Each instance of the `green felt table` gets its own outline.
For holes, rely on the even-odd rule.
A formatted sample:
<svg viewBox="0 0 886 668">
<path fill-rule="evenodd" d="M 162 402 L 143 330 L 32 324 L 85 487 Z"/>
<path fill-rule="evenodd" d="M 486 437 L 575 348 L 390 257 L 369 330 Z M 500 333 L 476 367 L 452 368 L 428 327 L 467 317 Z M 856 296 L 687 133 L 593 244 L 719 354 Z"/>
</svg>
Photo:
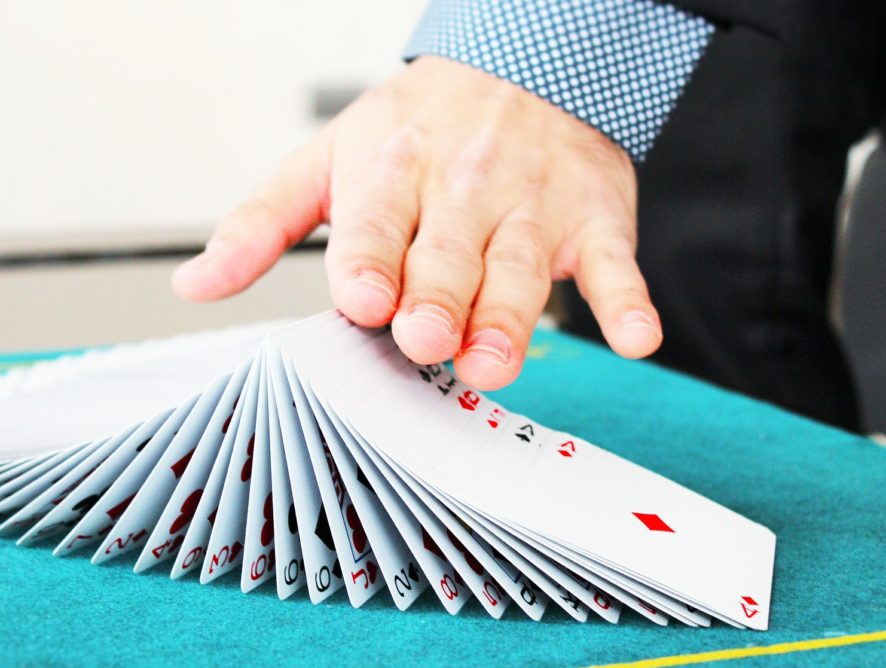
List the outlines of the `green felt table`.
<svg viewBox="0 0 886 668">
<path fill-rule="evenodd" d="M 740 666 L 849 665 L 886 665 L 886 450 L 870 441 L 646 363 L 625 361 L 597 346 L 556 332 L 538 331 L 521 379 L 496 395 L 499 401 L 550 426 L 577 434 L 679 482 L 775 530 L 779 538 L 769 632 L 742 631 L 718 624 L 709 629 L 655 626 L 627 611 L 618 626 L 595 620 L 579 625 L 554 608 L 537 624 L 512 607 L 500 621 L 490 619 L 474 601 L 457 617 L 447 615 L 428 592 L 408 611 L 399 613 L 383 591 L 361 609 L 352 609 L 343 592 L 315 607 L 303 591 L 281 602 L 270 583 L 248 596 L 240 593 L 236 575 L 203 587 L 194 578 L 172 582 L 164 573 L 132 574 L 132 559 L 92 567 L 86 554 L 54 559 L 47 544 L 22 549 L 9 539 L 0 539 L 0 665 L 379 666 L 407 665 L 566 666 L 635 662 L 651 667 L 741 657 Z M 0 366 L 10 366 L 18 356 L 0 356 Z M 597 507 L 568 512 L 606 512 Z"/>
</svg>

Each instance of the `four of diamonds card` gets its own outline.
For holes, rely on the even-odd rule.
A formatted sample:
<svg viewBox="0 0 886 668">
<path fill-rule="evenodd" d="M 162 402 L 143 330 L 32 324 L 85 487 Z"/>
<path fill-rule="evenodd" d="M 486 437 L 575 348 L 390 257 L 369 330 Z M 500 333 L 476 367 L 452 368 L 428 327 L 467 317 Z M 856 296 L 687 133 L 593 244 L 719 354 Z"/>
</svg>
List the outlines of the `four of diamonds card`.
<svg viewBox="0 0 886 668">
<path fill-rule="evenodd" d="M 50 541 L 57 556 L 88 548 L 95 564 L 135 551 L 135 571 L 168 568 L 175 579 L 193 572 L 203 584 L 237 570 L 245 593 L 272 579 L 282 600 L 304 588 L 316 604 L 343 587 L 355 607 L 378 593 L 405 611 L 426 589 L 452 615 L 473 598 L 495 619 L 511 606 L 537 621 L 554 605 L 579 622 L 597 618 L 616 624 L 622 614 L 638 614 L 655 624 L 711 625 L 712 620 L 753 629 L 767 629 L 775 547 L 773 532 L 681 486 L 572 435 L 558 432 L 503 407 L 457 380 L 444 365 L 415 365 L 400 353 L 388 331 L 361 329 L 334 311 L 301 321 L 250 326 L 115 347 L 11 372 L 0 381 L 0 531 L 24 544 Z"/>
</svg>

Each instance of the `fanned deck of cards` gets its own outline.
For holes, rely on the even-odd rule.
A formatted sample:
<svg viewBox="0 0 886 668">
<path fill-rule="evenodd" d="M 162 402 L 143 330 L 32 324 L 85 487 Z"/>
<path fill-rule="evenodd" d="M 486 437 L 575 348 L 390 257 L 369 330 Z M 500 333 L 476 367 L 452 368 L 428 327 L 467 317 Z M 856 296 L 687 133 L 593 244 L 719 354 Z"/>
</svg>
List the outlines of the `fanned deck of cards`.
<svg viewBox="0 0 886 668">
<path fill-rule="evenodd" d="M 472 597 L 495 619 L 512 606 L 536 621 L 553 605 L 581 623 L 595 617 L 615 624 L 626 608 L 658 625 L 710 626 L 712 618 L 737 627 L 767 629 L 775 547 L 773 532 L 679 485 L 577 437 L 550 429 L 507 409 L 460 382 L 442 365 L 417 366 L 401 354 L 388 331 L 359 328 L 334 311 L 301 321 L 250 326 L 122 346 L 43 364 L 0 377 L 0 531 L 26 544 L 50 541 L 58 557 L 88 547 L 96 564 L 136 551 L 135 572 L 164 567 L 175 579 L 194 572 L 203 584 L 237 570 L 245 593 L 272 579 L 282 600 L 305 588 L 312 603 L 321 602 L 343 586 L 355 608 L 382 592 L 404 611 L 428 588 L 447 612 L 457 614 Z"/>
</svg>

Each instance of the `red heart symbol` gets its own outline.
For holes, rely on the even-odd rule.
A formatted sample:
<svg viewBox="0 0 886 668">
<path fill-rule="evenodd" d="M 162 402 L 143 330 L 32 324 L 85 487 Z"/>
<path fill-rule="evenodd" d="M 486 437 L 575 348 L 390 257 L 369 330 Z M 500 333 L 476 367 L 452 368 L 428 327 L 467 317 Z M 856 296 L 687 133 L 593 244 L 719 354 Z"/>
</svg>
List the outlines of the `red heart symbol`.
<svg viewBox="0 0 886 668">
<path fill-rule="evenodd" d="M 498 422 L 491 419 L 489 419 L 488 422 L 492 428 L 496 428 L 500 425 L 499 424 Z"/>
<path fill-rule="evenodd" d="M 475 406 L 466 401 L 464 397 L 460 396 L 458 398 L 459 402 L 463 409 L 471 411 L 475 411 Z"/>
<path fill-rule="evenodd" d="M 370 561 L 367 564 L 367 569 L 369 576 L 370 583 L 374 583 L 377 577 L 378 569 L 377 565 L 374 562 Z"/>
<path fill-rule="evenodd" d="M 366 535 L 355 509 L 353 505 L 349 505 L 346 511 L 347 522 L 352 530 L 352 536 L 354 547 L 360 554 L 364 551 L 367 542 Z"/>
</svg>

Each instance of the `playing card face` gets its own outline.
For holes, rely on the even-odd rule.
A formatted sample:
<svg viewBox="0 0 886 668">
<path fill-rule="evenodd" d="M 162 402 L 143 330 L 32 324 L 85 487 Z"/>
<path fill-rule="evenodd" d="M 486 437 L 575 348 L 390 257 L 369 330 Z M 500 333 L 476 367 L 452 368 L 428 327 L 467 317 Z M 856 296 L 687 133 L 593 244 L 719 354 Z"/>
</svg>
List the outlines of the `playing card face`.
<svg viewBox="0 0 886 668">
<path fill-rule="evenodd" d="M 393 575 L 393 600 L 403 599 L 422 582 L 421 573 L 427 582 L 440 585 L 431 587 L 446 610 L 455 615 L 471 597 L 470 591 L 463 587 L 459 596 L 459 576 L 415 516 L 348 430 L 335 411 L 331 410 L 327 397 L 338 389 L 339 406 L 343 402 L 348 406 L 361 402 L 365 395 L 361 390 L 356 391 L 351 387 L 343 387 L 354 375 L 394 349 L 393 341 L 388 337 L 375 337 L 369 343 L 310 380 L 311 389 L 341 440 L 366 480 L 366 484 L 375 494 L 417 563 L 418 569 L 408 564 Z M 341 414 L 347 414 L 348 407 Z"/>
<path fill-rule="evenodd" d="M 110 514 L 105 517 L 91 516 L 87 526 L 81 531 L 75 530 L 100 502 L 122 473 L 147 445 L 169 419 L 173 411 L 164 411 L 138 426 L 127 436 L 116 450 L 90 474 L 88 478 L 64 499 L 46 516 L 72 525 L 69 532 L 53 551 L 54 556 L 62 556 L 97 542 L 112 528 L 113 522 L 118 515 L 117 508 L 107 508 Z"/>
<path fill-rule="evenodd" d="M 75 453 L 68 457 L 54 468 L 33 481 L 18 492 L 28 497 L 27 501 L 0 525 L 0 534 L 6 534 L 24 529 L 51 510 L 57 502 L 80 482 L 86 473 L 76 474 L 77 469 L 82 471 L 81 464 L 107 443 L 101 440 L 77 448 Z M 14 494 L 4 500 L 13 503 Z M 92 469 L 85 467 L 87 472 Z"/>
<path fill-rule="evenodd" d="M 138 549 L 137 573 L 169 560 L 173 579 L 195 570 L 204 584 L 238 568 L 244 593 L 272 579 L 281 600 L 304 588 L 315 604 L 343 587 L 356 608 L 382 589 L 404 611 L 429 587 L 446 611 L 456 615 L 472 596 L 496 619 L 512 604 L 535 621 L 553 604 L 580 623 L 594 617 L 617 624 L 625 610 L 660 625 L 710 626 L 713 619 L 744 628 L 767 628 L 775 539 L 770 531 L 676 484 L 589 443 L 507 409 L 459 381 L 445 365 L 415 365 L 400 353 L 389 331 L 358 328 L 334 311 L 304 321 L 233 329 L 126 346 L 45 364 L 0 379 L 0 533 L 21 533 L 20 544 L 52 537 L 59 556 L 96 543 L 95 564 Z"/>
<path fill-rule="evenodd" d="M 268 406 L 268 420 L 274 537 L 277 564 L 275 569 L 277 590 L 280 600 L 286 599 L 306 584 L 305 565 L 302 553 L 298 522 L 285 455 L 278 411 L 275 398 L 270 396 Z M 273 393 L 273 384 L 268 381 L 267 392 Z"/>
<path fill-rule="evenodd" d="M 21 545 L 29 544 L 59 532 L 69 530 L 89 509 L 100 498 L 103 487 L 92 484 L 92 477 L 105 462 L 110 459 L 123 444 L 129 441 L 130 452 L 143 441 L 129 440 L 136 427 L 132 427 L 109 439 L 98 447 L 86 458 L 39 496 L 32 503 L 36 508 L 51 503 L 51 509 L 40 517 L 16 542 Z M 82 540 L 92 540 L 91 536 Z"/>
<path fill-rule="evenodd" d="M 423 578 L 410 548 L 393 521 L 377 491 L 344 442 L 344 437 L 314 393 L 311 383 L 315 378 L 328 378 L 330 366 L 341 361 L 341 350 L 349 351 L 347 357 L 350 367 L 355 370 L 390 350 L 393 346 L 389 337 L 380 336 L 380 332 L 352 327 L 318 346 L 311 346 L 311 356 L 296 354 L 292 359 L 292 364 L 299 378 L 345 487 L 350 493 L 356 517 L 365 534 L 365 539 L 371 546 L 391 596 L 397 606 L 403 610 L 407 609 L 428 585 L 427 580 Z"/>
<path fill-rule="evenodd" d="M 58 472 L 65 470 L 64 466 L 67 461 L 76 461 L 76 455 L 89 445 L 84 444 L 45 457 L 37 464 L 4 483 L 0 484 L 0 514 L 4 514 L 14 509 L 20 508 L 39 494 L 46 481 L 40 482 L 46 476 L 58 476 Z"/>
<path fill-rule="evenodd" d="M 202 412 L 197 414 L 192 423 L 184 425 L 133 502 L 120 519 L 120 533 L 137 532 L 145 528 L 150 534 L 135 565 L 135 572 L 140 573 L 178 555 L 188 530 L 196 514 L 209 478 L 218 461 L 230 456 L 229 448 L 235 431 L 231 426 L 252 364 L 244 361 L 227 379 L 221 380 L 203 395 L 218 399 L 212 404 L 212 413 L 203 429 L 198 428 L 204 416 Z M 182 574 L 195 567 L 205 553 L 205 545 L 195 544 L 184 551 L 172 568 L 175 575 Z M 219 397 L 219 387 L 224 384 Z"/>
<path fill-rule="evenodd" d="M 473 420 L 479 420 L 489 401 L 476 393 L 469 398 L 473 415 L 460 415 L 455 405 L 440 403 L 438 408 L 425 413 L 422 422 L 430 436 L 420 448 L 411 448 L 407 437 L 389 426 L 396 416 L 380 398 L 374 396 L 349 417 L 352 426 L 368 441 L 415 476 L 453 496 L 471 500 L 472 507 L 565 546 L 700 609 L 714 612 L 754 628 L 764 628 L 763 616 L 741 620 L 743 595 L 757 601 L 757 611 L 767 608 L 775 541 L 771 532 L 670 481 L 577 438 L 542 429 L 531 423 L 510 437 L 500 436 L 485 442 L 489 446 L 479 454 L 475 471 L 496 471 L 497 475 L 458 476 L 444 464 L 449 442 Z M 552 507 L 585 508 L 607 508 L 607 513 L 589 512 L 577 523 L 571 513 L 550 513 Z M 536 504 L 534 494 L 514 494 L 514 490 L 537 488 L 551 491 L 550 503 Z M 751 560 L 730 547 L 737 541 L 753 547 L 758 558 Z M 412 391 L 428 393 L 427 384 L 416 378 Z M 679 520 L 679 528 L 672 527 L 664 517 Z M 462 399 L 465 393 L 457 385 L 453 388 Z"/>
<path fill-rule="evenodd" d="M 279 346 L 275 349 L 276 355 L 270 353 L 274 346 L 269 346 L 269 365 L 268 370 L 272 383 L 272 392 L 279 420 L 284 456 L 293 497 L 296 524 L 298 531 L 309 595 L 312 602 L 319 603 L 343 586 L 341 567 L 336 554 L 318 486 L 313 474 L 305 440 L 297 414 L 295 401 L 279 353 Z"/>
<path fill-rule="evenodd" d="M 108 471 L 109 487 L 70 531 L 55 550 L 58 557 L 84 545 L 84 541 L 74 541 L 75 536 L 104 536 L 112 532 L 112 528 L 134 498 L 150 471 L 155 466 L 157 457 L 166 449 L 198 401 L 196 396 L 183 404 L 166 417 L 157 430 L 135 447 L 135 453 L 121 471 Z M 144 530 L 114 537 L 114 548 L 124 550 L 139 543 L 148 533 Z M 111 458 L 95 475 L 102 473 L 104 468 L 110 468 Z M 140 435 L 137 431 L 133 438 L 137 439 Z M 124 451 L 121 447 L 114 456 Z"/>
<path fill-rule="evenodd" d="M 201 571 L 200 580 L 203 585 L 235 568 L 242 562 L 248 495 L 253 472 L 259 392 L 265 376 L 263 358 L 261 352 L 254 362 L 241 402 L 239 420 L 237 424 L 229 463 L 225 472 L 223 484 L 214 516 L 215 520 L 211 522 L 211 530 L 206 552 L 207 557 Z"/>
<path fill-rule="evenodd" d="M 552 562 L 524 545 L 519 552 L 515 549 L 509 536 L 499 531 L 485 519 L 475 514 L 467 508 L 449 499 L 451 506 L 459 517 L 465 522 L 473 521 L 472 526 L 495 550 L 503 555 L 552 601 L 577 621 L 584 622 L 588 619 L 589 607 L 580 597 L 589 590 L 565 573 Z M 589 603 L 598 611 L 610 611 L 604 618 L 616 624 L 622 608 L 619 603 L 608 598 L 602 592 L 594 591 L 594 595 Z M 521 590 L 521 596 L 530 603 L 535 590 L 531 588 Z"/>
<path fill-rule="evenodd" d="M 296 345 L 307 340 L 322 340 L 350 328 L 349 323 L 338 321 L 320 328 L 307 336 L 288 341 L 281 351 L 290 386 L 315 479 L 320 493 L 334 548 L 337 554 L 349 599 L 354 607 L 359 607 L 381 589 L 383 582 L 379 575 L 378 561 L 366 536 L 365 530 L 325 437 L 312 410 L 293 363 Z"/>
<path fill-rule="evenodd" d="M 252 443 L 250 471 L 248 477 L 249 482 L 244 543 L 244 556 L 241 574 L 241 590 L 246 593 L 273 577 L 276 563 L 275 536 L 275 519 L 273 509 L 273 497 L 271 485 L 271 474 L 267 374 L 265 357 L 262 356 L 255 421 L 255 431 Z"/>
<path fill-rule="evenodd" d="M 457 577 L 453 581 L 444 580 L 439 583 L 440 590 L 447 597 L 458 596 L 465 587 L 474 594 L 489 614 L 497 618 L 501 616 L 512 599 L 502 595 L 501 586 L 493 576 L 502 570 L 468 532 L 457 521 L 447 527 L 443 518 L 447 518 L 447 513 L 430 499 L 421 497 L 421 490 L 417 490 L 390 468 L 390 464 L 379 457 L 372 460 L 408 506 L 411 513 L 417 517 L 429 538 L 428 544 L 455 567 Z M 398 352 L 392 352 L 382 360 L 379 368 L 370 370 L 379 376 L 378 380 L 371 374 L 363 374 L 355 379 L 375 388 L 377 397 L 397 402 L 401 405 L 407 403 L 407 397 L 397 397 L 396 382 L 379 385 L 378 381 L 393 367 L 394 373 L 389 376 L 395 380 L 407 363 Z M 330 402 L 334 410 L 341 416 L 333 397 Z M 374 454 L 367 450 L 368 455 Z"/>
<path fill-rule="evenodd" d="M 264 343 L 266 367 L 266 381 L 270 417 L 269 432 L 271 461 L 273 521 L 274 525 L 278 595 L 284 599 L 306 582 L 311 601 L 317 604 L 342 587 L 341 570 L 317 484 L 314 478 L 305 440 L 296 412 L 295 403 L 279 349 L 285 341 L 339 319 L 339 315 L 329 312 L 291 326 L 280 328 L 267 337 Z M 278 485 L 273 481 L 285 480 L 289 483 Z"/>
<path fill-rule="evenodd" d="M 241 391 L 230 406 L 231 414 L 221 425 L 223 436 L 214 459 L 208 456 L 199 462 L 205 466 L 198 467 L 193 459 L 194 467 L 189 460 L 183 476 L 161 519 L 159 526 L 165 526 L 165 520 L 172 516 L 177 516 L 167 530 L 171 533 L 183 524 L 187 525 L 170 572 L 172 578 L 177 579 L 192 571 L 201 571 L 210 570 L 209 576 L 217 569 L 241 557 L 242 543 L 235 542 L 225 550 L 219 549 L 216 553 L 209 552 L 208 547 L 218 514 L 219 504 L 227 473 L 233 462 L 232 454 L 238 438 L 243 441 L 245 430 L 241 431 L 240 424 L 250 397 L 254 397 L 259 378 L 258 360 L 253 359 Z M 204 478 L 208 466 L 209 474 Z M 188 495 L 180 502 L 183 495 Z"/>
<path fill-rule="evenodd" d="M 133 477 L 141 479 L 138 490 L 92 558 L 93 563 L 98 564 L 136 549 L 142 549 L 143 554 L 136 565 L 136 573 L 150 567 L 146 560 L 152 557 L 155 563 L 173 556 L 177 546 L 172 547 L 186 527 L 189 518 L 182 515 L 181 507 L 189 508 L 194 503 L 180 503 L 174 521 L 160 522 L 161 516 L 177 484 L 194 458 L 200 442 L 212 440 L 216 451 L 222 435 L 222 424 L 227 407 L 232 404 L 240 390 L 248 367 L 241 365 L 240 370 L 217 379 L 196 401 L 187 416 L 166 444 L 153 438 L 134 463 L 144 460 L 140 466 L 132 472 Z M 164 527 L 175 527 L 175 533 L 162 535 Z"/>
</svg>

